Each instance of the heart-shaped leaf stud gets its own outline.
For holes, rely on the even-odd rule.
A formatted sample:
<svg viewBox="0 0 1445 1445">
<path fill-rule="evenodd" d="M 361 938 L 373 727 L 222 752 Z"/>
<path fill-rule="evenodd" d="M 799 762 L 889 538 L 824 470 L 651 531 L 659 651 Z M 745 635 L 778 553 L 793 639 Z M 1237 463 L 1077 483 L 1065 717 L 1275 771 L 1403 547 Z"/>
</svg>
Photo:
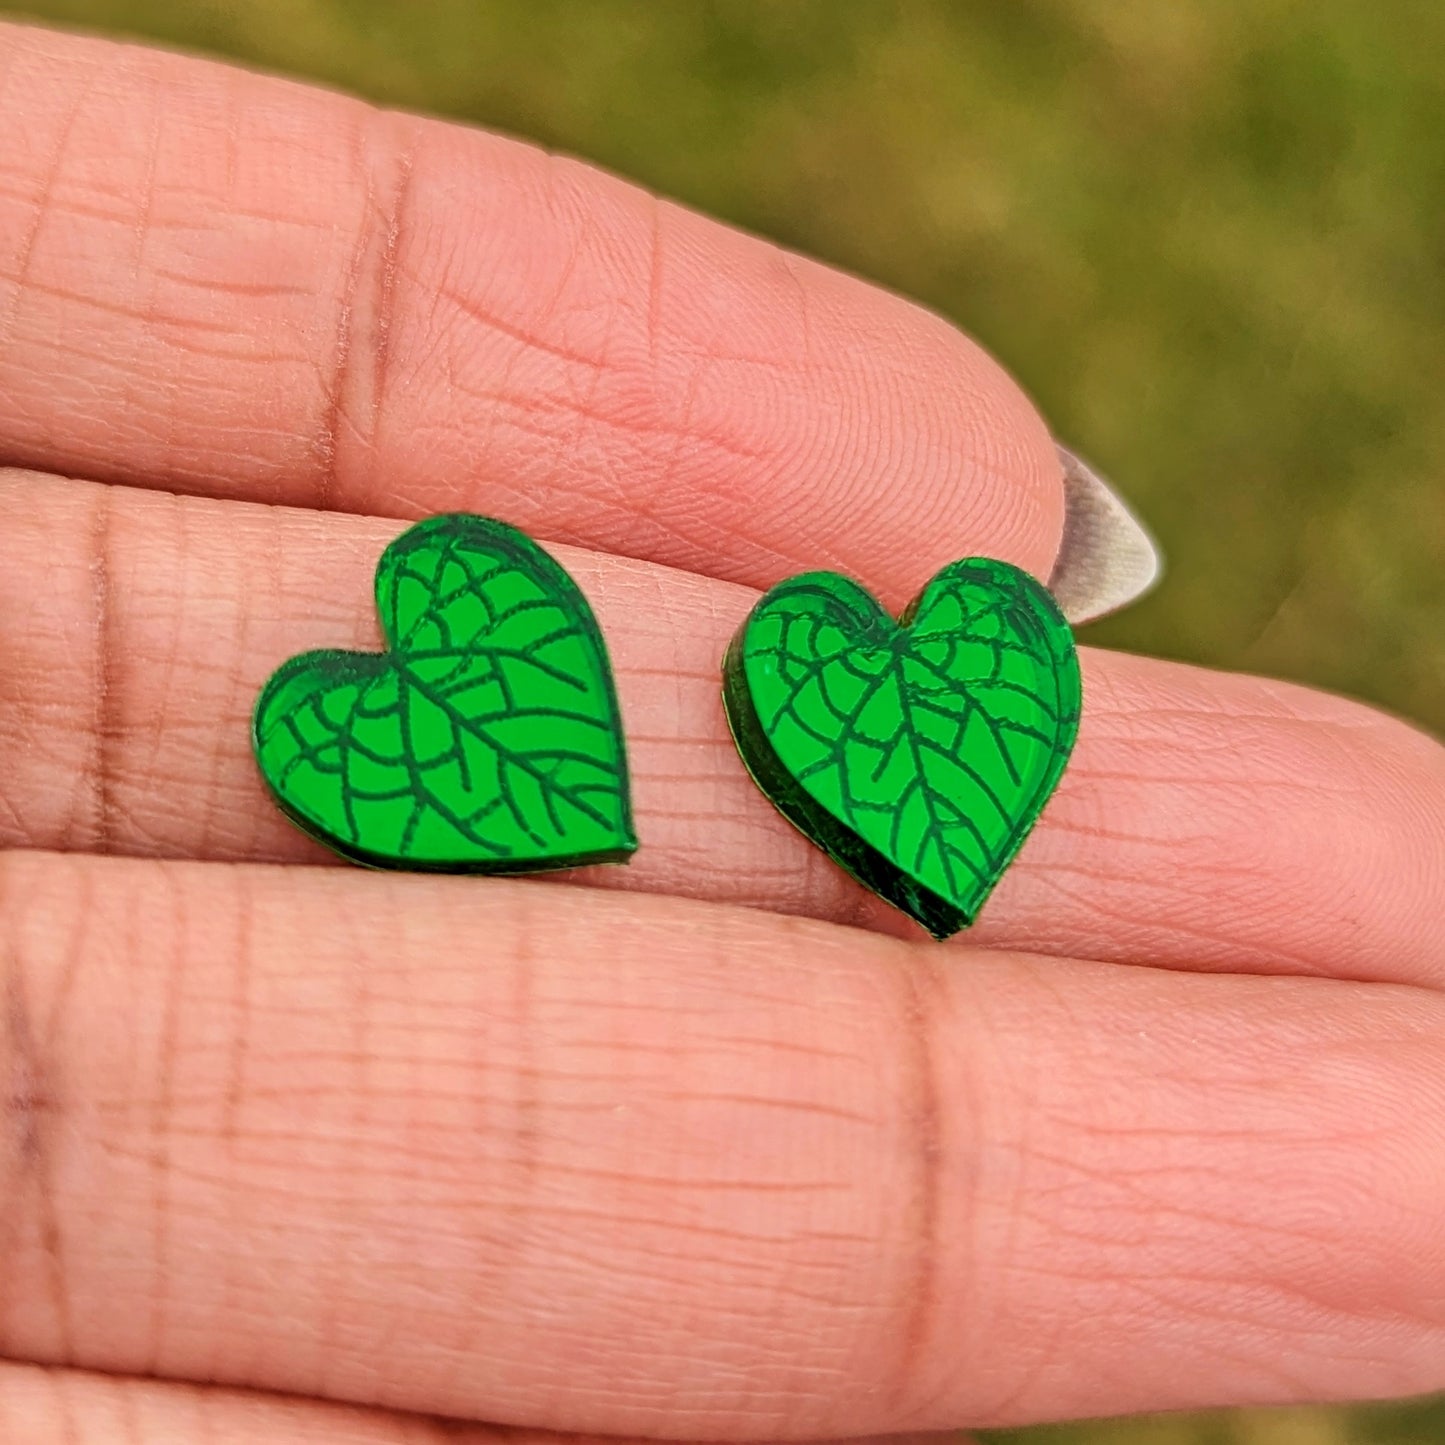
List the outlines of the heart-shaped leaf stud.
<svg viewBox="0 0 1445 1445">
<path fill-rule="evenodd" d="M 502 874 L 551 870 L 587 863 L 624 861 L 635 851 L 623 734 L 609 663 L 592 610 L 570 575 L 528 537 L 503 522 L 456 513 L 421 521 L 386 548 L 377 567 L 375 591 L 387 652 L 316 651 L 291 658 L 265 684 L 254 711 L 253 742 L 260 770 L 282 809 L 303 830 L 353 861 L 389 868 Z"/>
<path fill-rule="evenodd" d="M 1029 575 L 1001 561 L 973 557 L 945 567 L 896 622 L 865 589 L 842 575 L 818 571 L 784 581 L 763 596 L 732 643 L 724 663 L 724 703 L 734 739 L 750 773 L 779 810 L 853 876 L 942 939 L 970 923 L 1026 837 L 1065 768 L 1078 728 L 1082 688 L 1070 628 L 1048 592 Z"/>
</svg>

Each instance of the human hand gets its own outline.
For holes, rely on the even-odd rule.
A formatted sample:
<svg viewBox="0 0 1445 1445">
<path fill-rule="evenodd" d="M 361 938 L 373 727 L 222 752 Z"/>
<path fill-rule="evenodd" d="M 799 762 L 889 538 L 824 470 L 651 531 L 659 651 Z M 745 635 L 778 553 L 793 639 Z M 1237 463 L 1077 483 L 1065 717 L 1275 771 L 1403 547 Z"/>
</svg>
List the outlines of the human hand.
<svg viewBox="0 0 1445 1445">
<path fill-rule="evenodd" d="M 853 571 L 897 605 L 947 559 L 984 552 L 1047 574 L 1060 538 L 1062 490 L 1048 430 L 1001 372 L 952 328 L 907 304 L 529 147 L 189 60 L 0 26 L 0 461 L 0 536 L 0 984 L 0 1439 L 397 1442 L 490 1439 L 486 1426 L 433 1425 L 398 1412 L 614 1435 L 754 1439 L 925 1430 L 1202 1404 L 1403 1394 L 1445 1385 L 1445 753 L 1394 720 L 1297 687 L 1084 649 L 1085 713 L 1076 755 L 1038 830 L 967 938 L 943 948 L 900 929 L 772 811 L 732 752 L 718 699 L 720 655 L 762 585 L 813 566 Z M 401 519 L 457 507 L 499 515 L 550 541 L 593 601 L 617 667 L 643 849 L 632 866 L 558 883 L 390 876 L 335 866 L 271 806 L 249 754 L 248 709 L 272 667 L 310 646 L 375 646 L 370 571 Z"/>
</svg>

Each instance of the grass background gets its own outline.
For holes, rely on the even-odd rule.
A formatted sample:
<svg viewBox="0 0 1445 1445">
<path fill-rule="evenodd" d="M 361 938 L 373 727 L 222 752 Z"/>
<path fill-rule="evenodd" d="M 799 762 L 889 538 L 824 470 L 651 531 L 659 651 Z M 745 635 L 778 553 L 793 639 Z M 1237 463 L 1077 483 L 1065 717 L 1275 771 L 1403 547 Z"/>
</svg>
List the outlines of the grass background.
<svg viewBox="0 0 1445 1445">
<path fill-rule="evenodd" d="M 981 338 L 1029 387 L 1057 432 L 1120 484 L 1163 541 L 1171 563 L 1166 586 L 1140 607 L 1089 630 L 1089 641 L 1305 680 L 1368 698 L 1445 731 L 1445 79 L 1445 7 L 1431 1 L 1115 0 L 605 0 L 32 0 L 0 10 L 157 38 L 340 84 L 385 102 L 480 121 L 586 156 L 676 197 L 919 297 Z M 1363 1410 L 1244 1412 L 1009 1433 L 1011 1445 L 1330 1445 L 1445 1442 L 1445 1404 Z"/>
</svg>

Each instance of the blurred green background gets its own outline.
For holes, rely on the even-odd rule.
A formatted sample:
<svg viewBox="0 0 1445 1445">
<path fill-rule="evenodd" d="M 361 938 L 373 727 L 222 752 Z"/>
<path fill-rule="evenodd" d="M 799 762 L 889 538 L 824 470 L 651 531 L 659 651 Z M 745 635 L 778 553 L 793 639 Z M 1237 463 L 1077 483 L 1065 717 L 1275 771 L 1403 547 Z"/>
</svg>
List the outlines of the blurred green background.
<svg viewBox="0 0 1445 1445">
<path fill-rule="evenodd" d="M 34 0 L 1 10 L 153 37 L 335 82 L 382 101 L 480 121 L 586 156 L 690 203 L 919 297 L 975 334 L 1015 371 L 1063 438 L 1119 483 L 1163 541 L 1171 563 L 1166 585 L 1139 608 L 1089 630 L 1090 641 L 1297 678 L 1363 696 L 1445 731 L 1445 79 L 1445 5 L 1407 0 L 1251 0 L 958 0 L 245 0 Z M 1307 1445 L 1445 1441 L 1445 1405 L 1368 1410 L 1247 1412 L 1019 1432 L 995 1438 L 1032 1445 Z"/>
</svg>

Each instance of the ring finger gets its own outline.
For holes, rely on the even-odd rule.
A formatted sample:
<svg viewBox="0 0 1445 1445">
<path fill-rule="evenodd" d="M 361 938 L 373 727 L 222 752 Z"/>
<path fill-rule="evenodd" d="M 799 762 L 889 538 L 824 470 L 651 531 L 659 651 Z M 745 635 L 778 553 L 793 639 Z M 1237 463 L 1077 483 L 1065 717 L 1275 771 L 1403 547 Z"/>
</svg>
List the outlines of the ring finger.
<svg viewBox="0 0 1445 1445">
<path fill-rule="evenodd" d="M 911 945 L 852 929 L 685 901 L 527 883 L 10 853 L 0 857 L 0 939 L 5 1005 L 0 1050 L 0 1355 L 104 1370 L 221 1382 L 558 1429 L 748 1439 L 926 1428 L 1218 1403 L 1408 1393 L 1444 1384 L 1445 1001 L 1427 990 L 1323 980 L 1215 976 Z"/>
</svg>

